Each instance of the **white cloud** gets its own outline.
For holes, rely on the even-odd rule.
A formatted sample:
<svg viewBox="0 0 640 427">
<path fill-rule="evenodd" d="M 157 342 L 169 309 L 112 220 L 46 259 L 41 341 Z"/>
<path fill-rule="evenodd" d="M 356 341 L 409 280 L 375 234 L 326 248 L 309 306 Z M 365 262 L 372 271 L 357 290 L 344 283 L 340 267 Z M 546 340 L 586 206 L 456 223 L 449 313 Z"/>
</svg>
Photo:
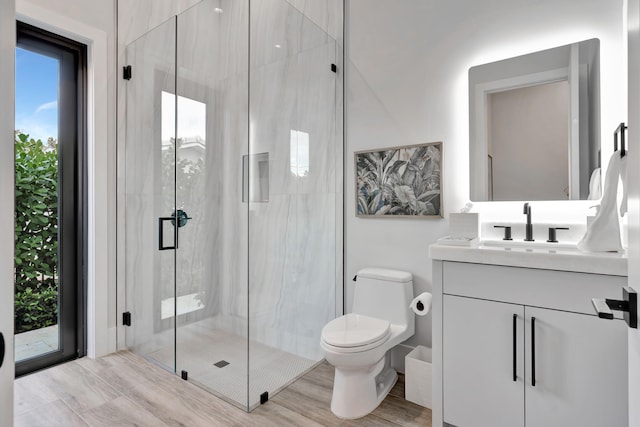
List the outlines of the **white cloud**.
<svg viewBox="0 0 640 427">
<path fill-rule="evenodd" d="M 58 105 L 57 101 L 52 101 L 39 105 L 41 106 L 38 106 L 35 112 L 36 114 L 46 110 L 57 109 L 57 105 Z"/>
<path fill-rule="evenodd" d="M 26 133 L 33 139 L 39 139 L 45 143 L 49 137 L 58 138 L 57 112 L 56 112 L 58 105 L 57 101 L 52 101 L 41 104 L 37 107 L 33 113 L 20 113 L 16 110 L 16 116 L 15 121 L 16 125 L 16 129 Z"/>
<path fill-rule="evenodd" d="M 39 139 L 45 143 L 49 137 L 58 138 L 57 125 L 46 123 L 41 120 L 34 119 L 33 117 L 16 117 L 16 129 L 29 134 L 32 139 Z"/>
</svg>

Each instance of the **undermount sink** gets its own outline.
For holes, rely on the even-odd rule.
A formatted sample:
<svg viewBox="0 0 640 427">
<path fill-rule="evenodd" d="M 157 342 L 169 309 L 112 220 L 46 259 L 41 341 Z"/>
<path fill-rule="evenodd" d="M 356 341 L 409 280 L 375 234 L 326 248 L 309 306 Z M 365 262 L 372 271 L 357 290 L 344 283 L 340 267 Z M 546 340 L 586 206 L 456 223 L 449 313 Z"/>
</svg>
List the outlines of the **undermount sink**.
<svg viewBox="0 0 640 427">
<path fill-rule="evenodd" d="M 548 250 L 559 249 L 564 251 L 569 250 L 577 250 L 577 243 L 552 243 L 544 241 L 545 240 L 531 242 L 514 240 L 509 241 L 507 240 L 482 240 L 479 244 L 483 246 L 500 247 L 507 249 L 514 248 L 523 249 L 541 249 Z"/>
</svg>

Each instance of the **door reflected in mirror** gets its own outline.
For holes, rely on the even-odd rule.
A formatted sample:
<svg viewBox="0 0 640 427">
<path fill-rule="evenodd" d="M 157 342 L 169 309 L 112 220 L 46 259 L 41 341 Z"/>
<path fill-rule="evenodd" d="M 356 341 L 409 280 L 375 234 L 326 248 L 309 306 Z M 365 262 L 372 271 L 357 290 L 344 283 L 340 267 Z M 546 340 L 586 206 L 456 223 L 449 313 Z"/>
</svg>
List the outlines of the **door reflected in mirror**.
<svg viewBox="0 0 640 427">
<path fill-rule="evenodd" d="M 472 201 L 565 200 L 589 199 L 589 185 L 595 170 L 600 167 L 600 116 L 599 39 L 585 41 L 473 67 L 469 71 L 470 115 L 470 197 Z"/>
</svg>

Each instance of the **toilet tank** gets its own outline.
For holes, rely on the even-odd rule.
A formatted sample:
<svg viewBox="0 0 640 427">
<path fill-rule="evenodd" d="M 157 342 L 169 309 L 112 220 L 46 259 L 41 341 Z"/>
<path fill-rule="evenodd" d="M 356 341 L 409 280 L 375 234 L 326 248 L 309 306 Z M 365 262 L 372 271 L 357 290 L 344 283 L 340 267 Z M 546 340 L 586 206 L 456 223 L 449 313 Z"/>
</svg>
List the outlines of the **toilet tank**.
<svg viewBox="0 0 640 427">
<path fill-rule="evenodd" d="M 413 321 L 413 313 L 409 307 L 413 297 L 413 289 L 412 274 L 407 272 L 395 270 L 376 268 L 366 268 L 358 271 L 355 279 L 354 298 L 351 312 L 386 320 L 393 324 L 407 324 Z"/>
</svg>

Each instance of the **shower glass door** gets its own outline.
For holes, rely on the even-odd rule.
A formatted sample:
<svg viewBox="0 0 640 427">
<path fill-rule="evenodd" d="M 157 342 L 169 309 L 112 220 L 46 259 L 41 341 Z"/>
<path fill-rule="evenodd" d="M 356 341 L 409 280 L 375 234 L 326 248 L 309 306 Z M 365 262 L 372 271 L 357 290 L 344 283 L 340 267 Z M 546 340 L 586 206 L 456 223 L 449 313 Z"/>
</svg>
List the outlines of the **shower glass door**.
<svg viewBox="0 0 640 427">
<path fill-rule="evenodd" d="M 127 347 L 230 403 L 250 411 L 322 361 L 320 332 L 342 306 L 335 290 L 342 291 L 342 54 L 338 42 L 287 0 L 202 0 L 128 46 L 125 54 L 132 76 L 126 83 L 126 302 L 132 325 L 126 328 Z"/>
<path fill-rule="evenodd" d="M 176 248 L 179 244 L 175 219 L 176 203 L 176 155 L 175 38 L 176 24 L 175 19 L 171 19 L 133 42 L 126 50 L 126 59 L 131 68 L 131 77 L 126 83 L 126 202 L 126 310 L 131 316 L 131 326 L 127 327 L 126 339 L 127 347 L 172 371 L 175 371 L 175 283 L 176 269 L 175 264 Z"/>
</svg>

